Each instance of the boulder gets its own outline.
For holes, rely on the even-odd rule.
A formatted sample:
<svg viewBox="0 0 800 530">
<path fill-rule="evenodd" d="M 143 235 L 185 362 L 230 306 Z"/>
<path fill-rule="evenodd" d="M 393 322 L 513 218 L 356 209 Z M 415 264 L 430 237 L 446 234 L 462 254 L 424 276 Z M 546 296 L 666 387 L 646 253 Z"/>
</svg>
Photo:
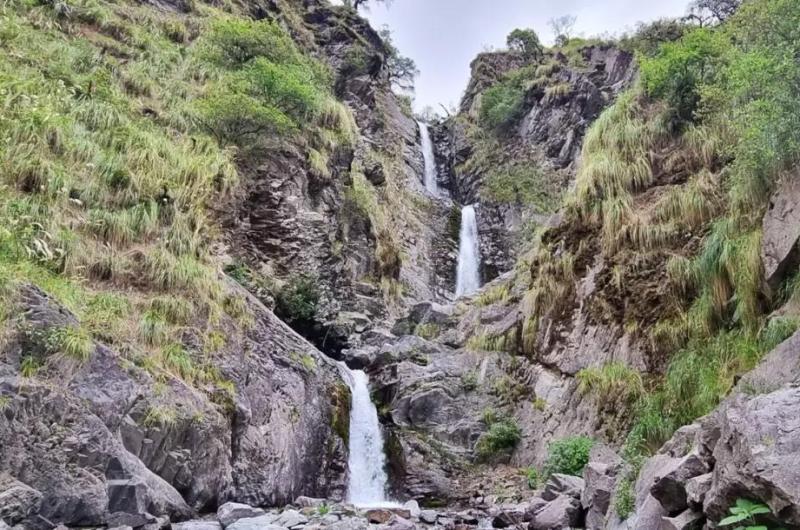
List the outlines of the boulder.
<svg viewBox="0 0 800 530">
<path fill-rule="evenodd" d="M 585 487 L 585 482 L 582 478 L 563 474 L 554 474 L 549 477 L 546 483 L 541 497 L 547 501 L 551 501 L 562 495 L 565 495 L 579 499 Z"/>
<path fill-rule="evenodd" d="M 800 387 L 786 387 L 769 394 L 752 397 L 740 395 L 728 400 L 715 414 L 720 430 L 720 437 L 713 454 L 716 462 L 711 489 L 705 494 L 704 511 L 710 520 L 721 520 L 738 498 L 743 497 L 766 504 L 784 527 L 800 526 L 800 459 L 800 417 L 797 413 L 800 408 Z"/>
<path fill-rule="evenodd" d="M 494 510 L 494 514 L 492 520 L 492 526 L 495 528 L 499 528 L 518 527 L 525 519 L 526 513 L 528 506 L 524 504 L 517 504 L 513 505 L 503 505 L 499 506 Z"/>
<path fill-rule="evenodd" d="M 384 524 L 388 522 L 392 517 L 394 515 L 393 512 L 387 509 L 380 508 L 378 509 L 373 509 L 367 510 L 366 515 L 367 520 L 371 523 L 378 524 Z"/>
<path fill-rule="evenodd" d="M 227 502 L 219 507 L 217 511 L 217 518 L 223 527 L 227 528 L 231 524 L 240 519 L 257 517 L 265 514 L 264 510 L 259 508 L 255 508 L 246 504 L 233 502 Z"/>
<path fill-rule="evenodd" d="M 319 507 L 326 504 L 326 499 L 308 497 L 306 496 L 300 496 L 295 500 L 294 504 L 301 508 L 314 508 Z"/>
<path fill-rule="evenodd" d="M 659 530 L 700 530 L 703 526 L 704 517 L 703 513 L 689 509 L 674 517 L 662 517 L 663 522 Z"/>
<path fill-rule="evenodd" d="M 578 499 L 570 495 L 561 495 L 546 504 L 535 513 L 533 518 L 529 525 L 529 530 L 558 530 L 577 527 L 581 526 L 583 515 L 580 502 Z"/>
<path fill-rule="evenodd" d="M 388 530 L 415 530 L 416 526 L 414 523 L 407 519 L 396 514 L 393 514 L 391 518 L 388 521 L 386 525 L 382 526 Z"/>
<path fill-rule="evenodd" d="M 437 520 L 438 516 L 438 512 L 431 510 L 422 510 L 419 515 L 419 519 L 423 522 L 430 524 L 435 524 Z"/>
<path fill-rule="evenodd" d="M 585 527 L 589 530 L 597 530 L 605 528 L 606 516 L 608 512 L 615 489 L 617 480 L 617 467 L 599 462 L 591 462 L 584 468 L 584 480 L 586 485 L 581 495 L 581 504 L 586 513 Z"/>
<path fill-rule="evenodd" d="M 227 527 L 227 530 L 285 530 L 285 528 L 279 525 L 273 523 L 275 517 L 272 515 L 262 515 L 262 516 L 240 519 Z"/>
<path fill-rule="evenodd" d="M 193 520 L 180 523 L 173 523 L 171 526 L 172 530 L 222 530 L 223 526 L 219 522 L 210 520 Z"/>
<path fill-rule="evenodd" d="M 708 464 L 695 452 L 693 452 L 680 459 L 665 457 L 663 466 L 657 470 L 657 475 L 654 483 L 650 490 L 651 495 L 659 501 L 668 513 L 677 513 L 686 509 L 688 505 L 687 499 L 686 484 L 689 479 L 705 474 L 709 471 Z"/>
<path fill-rule="evenodd" d="M 274 524 L 287 528 L 294 528 L 308 523 L 308 518 L 304 515 L 295 510 L 290 509 L 282 512 L 274 522 Z"/>
<path fill-rule="evenodd" d="M 763 219 L 763 233 L 761 254 L 766 280 L 775 288 L 780 281 L 784 272 L 791 264 L 797 260 L 797 243 L 800 236 L 800 172 L 794 171 L 782 179 L 772 196 L 768 210 Z"/>
<path fill-rule="evenodd" d="M 0 520 L 3 520 L 12 525 L 16 524 L 24 520 L 38 512 L 41 504 L 42 493 L 14 479 L 7 475 L 0 476 Z"/>
<path fill-rule="evenodd" d="M 707 492 L 711 489 L 713 478 L 713 473 L 708 473 L 688 480 L 685 487 L 687 495 L 687 501 L 690 507 L 698 508 L 702 508 Z"/>
<path fill-rule="evenodd" d="M 403 508 L 409 512 L 410 517 L 415 518 L 421 518 L 421 510 L 419 504 L 416 500 L 410 500 L 403 505 Z"/>
</svg>

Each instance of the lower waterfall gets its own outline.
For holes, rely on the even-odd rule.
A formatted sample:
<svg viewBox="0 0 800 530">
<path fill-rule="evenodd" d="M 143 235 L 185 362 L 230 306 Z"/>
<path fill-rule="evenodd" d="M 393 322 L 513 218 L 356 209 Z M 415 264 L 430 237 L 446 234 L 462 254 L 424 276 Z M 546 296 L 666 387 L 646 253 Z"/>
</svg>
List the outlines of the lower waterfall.
<svg viewBox="0 0 800 530">
<path fill-rule="evenodd" d="M 475 209 L 473 204 L 462 208 L 457 271 L 456 296 L 462 296 L 471 294 L 480 288 L 480 281 L 479 268 L 480 262 L 478 233 Z"/>
<path fill-rule="evenodd" d="M 386 458 L 384 452 L 384 440 L 376 408 L 371 399 L 367 374 L 359 370 L 351 370 L 342 365 L 345 378 L 352 392 L 349 435 L 349 470 L 348 501 L 358 507 L 385 507 L 397 504 L 387 499 L 387 489 Z"/>
</svg>

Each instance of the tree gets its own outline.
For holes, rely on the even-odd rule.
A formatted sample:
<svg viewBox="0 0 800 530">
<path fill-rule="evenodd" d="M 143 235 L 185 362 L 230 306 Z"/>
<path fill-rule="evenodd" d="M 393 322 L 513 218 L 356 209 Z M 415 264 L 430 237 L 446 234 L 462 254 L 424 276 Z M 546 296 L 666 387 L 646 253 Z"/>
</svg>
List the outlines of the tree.
<svg viewBox="0 0 800 530">
<path fill-rule="evenodd" d="M 389 73 L 389 78 L 393 86 L 401 90 L 410 91 L 414 91 L 414 80 L 419 75 L 419 71 L 413 59 L 401 55 L 399 51 L 393 43 L 391 32 L 387 26 L 384 26 L 379 33 L 383 41 L 386 51 L 386 62 Z"/>
<path fill-rule="evenodd" d="M 576 15 L 563 15 L 563 16 L 552 18 L 548 21 L 548 24 L 552 30 L 554 35 L 554 41 L 556 46 L 564 46 L 569 41 L 577 19 Z"/>
<path fill-rule="evenodd" d="M 723 22 L 735 13 L 742 3 L 742 0 L 695 0 L 689 5 L 689 9 L 686 20 L 698 23 L 701 26 L 705 26 L 717 24 Z"/>
<path fill-rule="evenodd" d="M 512 31 L 507 38 L 507 45 L 510 50 L 521 54 L 526 58 L 535 60 L 540 58 L 543 53 L 543 48 L 536 32 L 532 29 L 518 29 Z"/>
</svg>

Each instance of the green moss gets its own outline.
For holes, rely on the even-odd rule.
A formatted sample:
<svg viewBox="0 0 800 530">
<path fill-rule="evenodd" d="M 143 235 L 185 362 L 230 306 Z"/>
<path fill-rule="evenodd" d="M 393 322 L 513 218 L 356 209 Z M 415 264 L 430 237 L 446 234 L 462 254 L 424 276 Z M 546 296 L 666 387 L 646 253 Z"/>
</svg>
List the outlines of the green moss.
<svg viewBox="0 0 800 530">
<path fill-rule="evenodd" d="M 333 385 L 329 388 L 331 399 L 332 410 L 331 419 L 331 428 L 343 442 L 346 447 L 349 446 L 350 418 L 351 398 L 351 393 L 346 384 L 340 382 Z"/>
</svg>

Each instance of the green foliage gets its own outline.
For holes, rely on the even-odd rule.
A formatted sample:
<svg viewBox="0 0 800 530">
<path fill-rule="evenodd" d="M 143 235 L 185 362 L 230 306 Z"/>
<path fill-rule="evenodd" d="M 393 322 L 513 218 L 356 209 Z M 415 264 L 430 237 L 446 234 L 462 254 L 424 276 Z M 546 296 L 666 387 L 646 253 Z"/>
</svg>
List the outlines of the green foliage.
<svg viewBox="0 0 800 530">
<path fill-rule="evenodd" d="M 418 324 L 414 330 L 414 334 L 427 340 L 431 340 L 440 334 L 440 326 L 432 321 L 428 323 Z"/>
<path fill-rule="evenodd" d="M 475 390 L 478 386 L 478 374 L 473 369 L 472 371 L 466 372 L 461 376 L 461 383 L 462 389 L 466 392 L 470 392 Z"/>
<path fill-rule="evenodd" d="M 48 346 L 52 351 L 61 353 L 70 358 L 82 363 L 87 361 L 90 357 L 94 349 L 94 344 L 88 333 L 84 329 L 77 327 L 68 326 L 52 331 L 48 338 Z"/>
<path fill-rule="evenodd" d="M 485 127 L 496 132 L 505 132 L 519 119 L 524 99 L 524 92 L 521 88 L 509 83 L 501 83 L 488 89 L 482 94 L 479 115 L 480 122 Z"/>
<path fill-rule="evenodd" d="M 555 473 L 577 476 L 581 476 L 584 468 L 589 460 L 589 453 L 595 442 L 593 439 L 583 436 L 574 436 L 555 441 L 549 444 L 548 449 L 548 455 L 543 472 L 545 476 L 549 476 Z"/>
<path fill-rule="evenodd" d="M 514 420 L 507 419 L 502 419 L 492 423 L 488 431 L 481 436 L 476 445 L 476 452 L 479 457 L 485 459 L 514 449 L 521 439 L 521 430 Z"/>
<path fill-rule="evenodd" d="M 307 321 L 315 317 L 320 297 L 319 287 L 315 277 L 301 274 L 292 277 L 278 292 L 276 296 L 276 306 L 275 311 L 277 315 L 288 322 Z"/>
<path fill-rule="evenodd" d="M 528 59 L 535 60 L 539 59 L 543 53 L 543 49 L 538 36 L 533 29 L 521 29 L 517 28 L 510 33 L 507 37 L 507 45 L 510 50 L 521 54 Z"/>
<path fill-rule="evenodd" d="M 552 211 L 557 203 L 558 192 L 552 189 L 544 172 L 541 168 L 531 165 L 514 165 L 509 167 L 501 168 L 492 171 L 484 178 L 481 192 L 487 199 L 497 202 L 525 206 L 535 206 L 537 210 L 545 212 Z"/>
<path fill-rule="evenodd" d="M 401 55 L 399 51 L 394 44 L 390 29 L 385 26 L 380 32 L 384 46 L 387 51 L 385 59 L 390 81 L 397 88 L 408 91 L 413 91 L 415 78 L 419 75 L 419 71 L 415 63 L 411 58 Z"/>
<path fill-rule="evenodd" d="M 649 23 L 639 23 L 632 34 L 623 35 L 618 44 L 621 48 L 631 52 L 637 52 L 646 57 L 651 57 L 657 54 L 662 44 L 676 41 L 680 39 L 689 28 L 685 22 L 679 19 L 666 18 L 662 18 Z"/>
<path fill-rule="evenodd" d="M 585 392 L 593 392 L 605 400 L 610 396 L 618 396 L 627 401 L 636 399 L 645 392 L 641 374 L 634 369 L 619 361 L 613 361 L 598 367 L 592 367 L 581 370 L 577 375 L 580 391 Z"/>
<path fill-rule="evenodd" d="M 759 515 L 771 514 L 770 508 L 764 504 L 751 501 L 743 498 L 738 498 L 734 506 L 730 507 L 729 511 L 731 515 L 723 519 L 719 522 L 719 526 L 728 526 L 736 524 L 738 525 L 735 530 L 756 530 L 767 529 L 766 525 L 758 524 Z"/>
<path fill-rule="evenodd" d="M 526 483 L 529 489 L 536 490 L 539 486 L 541 482 L 541 476 L 539 472 L 536 468 L 531 466 L 532 467 L 527 468 L 525 475 L 526 475 Z"/>
</svg>

